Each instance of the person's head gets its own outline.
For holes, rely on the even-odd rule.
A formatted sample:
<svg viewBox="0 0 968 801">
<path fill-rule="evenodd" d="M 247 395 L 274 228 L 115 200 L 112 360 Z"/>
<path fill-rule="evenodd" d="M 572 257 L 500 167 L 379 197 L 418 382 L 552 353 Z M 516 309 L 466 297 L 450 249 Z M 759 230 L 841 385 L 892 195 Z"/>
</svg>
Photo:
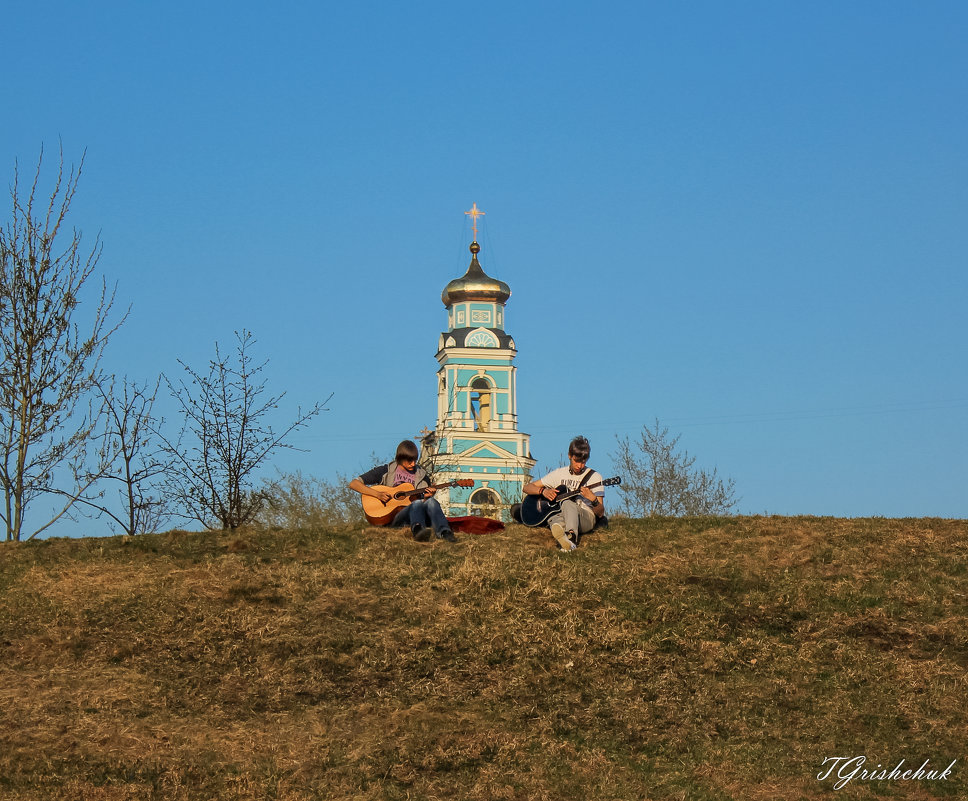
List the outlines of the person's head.
<svg viewBox="0 0 968 801">
<path fill-rule="evenodd" d="M 398 444 L 395 460 L 397 464 L 413 466 L 418 458 L 419 454 L 418 448 L 414 442 L 410 440 L 404 440 Z"/>
<path fill-rule="evenodd" d="M 571 469 L 583 469 L 590 455 L 590 444 L 584 436 L 578 435 L 570 442 L 568 452 Z"/>
</svg>

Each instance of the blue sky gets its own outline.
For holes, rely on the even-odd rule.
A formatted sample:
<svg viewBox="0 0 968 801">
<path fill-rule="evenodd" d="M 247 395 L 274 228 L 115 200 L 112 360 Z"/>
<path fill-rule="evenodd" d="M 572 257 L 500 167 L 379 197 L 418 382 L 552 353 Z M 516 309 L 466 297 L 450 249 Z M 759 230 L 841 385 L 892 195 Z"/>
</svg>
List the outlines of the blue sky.
<svg viewBox="0 0 968 801">
<path fill-rule="evenodd" d="M 578 431 L 591 438 L 594 464 L 607 474 L 615 440 L 658 418 L 703 465 L 735 479 L 742 513 L 968 517 L 968 390 L 965 313 L 968 303 L 968 6 L 961 2 L 511 3 L 167 3 L 15 3 L 5 12 L 0 93 L 0 173 L 8 184 L 16 161 L 32 169 L 42 144 L 74 161 L 88 151 L 73 222 L 105 245 L 100 267 L 133 311 L 107 355 L 110 370 L 139 379 L 178 374 L 177 358 L 200 367 L 242 327 L 254 331 L 273 387 L 288 392 L 283 412 L 334 394 L 328 410 L 294 440 L 309 452 L 283 454 L 276 465 L 326 478 L 358 470 L 435 420 L 436 339 L 447 323 L 439 291 L 467 268 L 471 203 L 484 209 L 481 264 L 512 288 L 505 326 L 518 345 L 519 419 L 541 466 L 552 466 Z"/>
</svg>

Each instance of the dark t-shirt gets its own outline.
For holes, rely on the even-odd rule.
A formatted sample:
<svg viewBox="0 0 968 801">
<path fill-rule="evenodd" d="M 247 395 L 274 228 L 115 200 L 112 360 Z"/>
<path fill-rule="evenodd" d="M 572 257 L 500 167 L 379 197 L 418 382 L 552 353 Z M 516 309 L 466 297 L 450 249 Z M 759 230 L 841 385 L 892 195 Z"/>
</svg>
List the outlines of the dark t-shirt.
<svg viewBox="0 0 968 801">
<path fill-rule="evenodd" d="M 383 486 L 397 486 L 403 483 L 407 483 L 417 486 L 415 481 L 416 473 L 412 473 L 408 471 L 401 465 L 395 465 L 395 471 L 392 476 L 388 476 L 387 471 L 387 465 L 379 465 L 360 475 L 359 478 L 365 485 L 370 486 L 378 485 Z"/>
</svg>

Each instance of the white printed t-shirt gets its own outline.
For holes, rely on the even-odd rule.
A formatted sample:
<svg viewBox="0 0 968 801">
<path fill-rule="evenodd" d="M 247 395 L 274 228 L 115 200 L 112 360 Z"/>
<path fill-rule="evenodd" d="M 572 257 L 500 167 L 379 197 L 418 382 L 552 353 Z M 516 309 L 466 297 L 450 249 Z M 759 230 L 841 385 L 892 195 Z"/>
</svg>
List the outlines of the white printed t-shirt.
<svg viewBox="0 0 968 801">
<path fill-rule="evenodd" d="M 562 484 L 570 491 L 577 489 L 588 470 L 583 471 L 577 475 L 572 475 L 568 466 L 563 466 L 549 473 L 541 479 L 541 483 L 548 487 L 556 489 Z M 604 487 L 600 486 L 604 478 L 596 471 L 592 471 L 591 477 L 585 482 L 585 486 L 600 484 L 591 491 L 598 497 L 604 497 Z M 583 502 L 590 507 L 591 503 L 581 496 L 577 496 L 574 500 Z"/>
</svg>

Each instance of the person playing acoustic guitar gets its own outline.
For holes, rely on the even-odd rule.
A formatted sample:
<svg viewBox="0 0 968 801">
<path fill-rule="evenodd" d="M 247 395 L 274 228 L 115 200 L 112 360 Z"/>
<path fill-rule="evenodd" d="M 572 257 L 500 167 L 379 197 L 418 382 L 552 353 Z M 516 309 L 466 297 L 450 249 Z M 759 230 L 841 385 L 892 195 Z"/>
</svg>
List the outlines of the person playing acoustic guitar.
<svg viewBox="0 0 968 801">
<path fill-rule="evenodd" d="M 577 548 L 580 535 L 591 531 L 604 513 L 602 478 L 597 472 L 586 467 L 591 445 L 585 437 L 577 436 L 569 443 L 569 465 L 553 470 L 541 479 L 533 481 L 522 489 L 526 495 L 540 495 L 549 501 L 554 502 L 562 486 L 568 490 L 580 490 L 580 495 L 563 501 L 560 510 L 547 519 L 552 533 L 560 548 L 566 552 Z M 598 483 L 594 491 L 587 486 Z"/>
<path fill-rule="evenodd" d="M 391 494 L 386 490 L 407 483 L 417 490 L 422 485 L 428 487 L 422 497 L 411 501 L 400 509 L 386 525 L 395 527 L 410 526 L 415 540 L 422 542 L 429 541 L 433 535 L 449 542 L 456 542 L 456 538 L 451 530 L 439 503 L 433 496 L 437 490 L 430 486 L 428 473 L 416 463 L 419 453 L 416 444 L 410 440 L 404 440 L 398 445 L 394 461 L 386 465 L 378 465 L 349 482 L 348 487 L 362 495 L 378 498 L 384 504 L 391 500 Z"/>
</svg>

